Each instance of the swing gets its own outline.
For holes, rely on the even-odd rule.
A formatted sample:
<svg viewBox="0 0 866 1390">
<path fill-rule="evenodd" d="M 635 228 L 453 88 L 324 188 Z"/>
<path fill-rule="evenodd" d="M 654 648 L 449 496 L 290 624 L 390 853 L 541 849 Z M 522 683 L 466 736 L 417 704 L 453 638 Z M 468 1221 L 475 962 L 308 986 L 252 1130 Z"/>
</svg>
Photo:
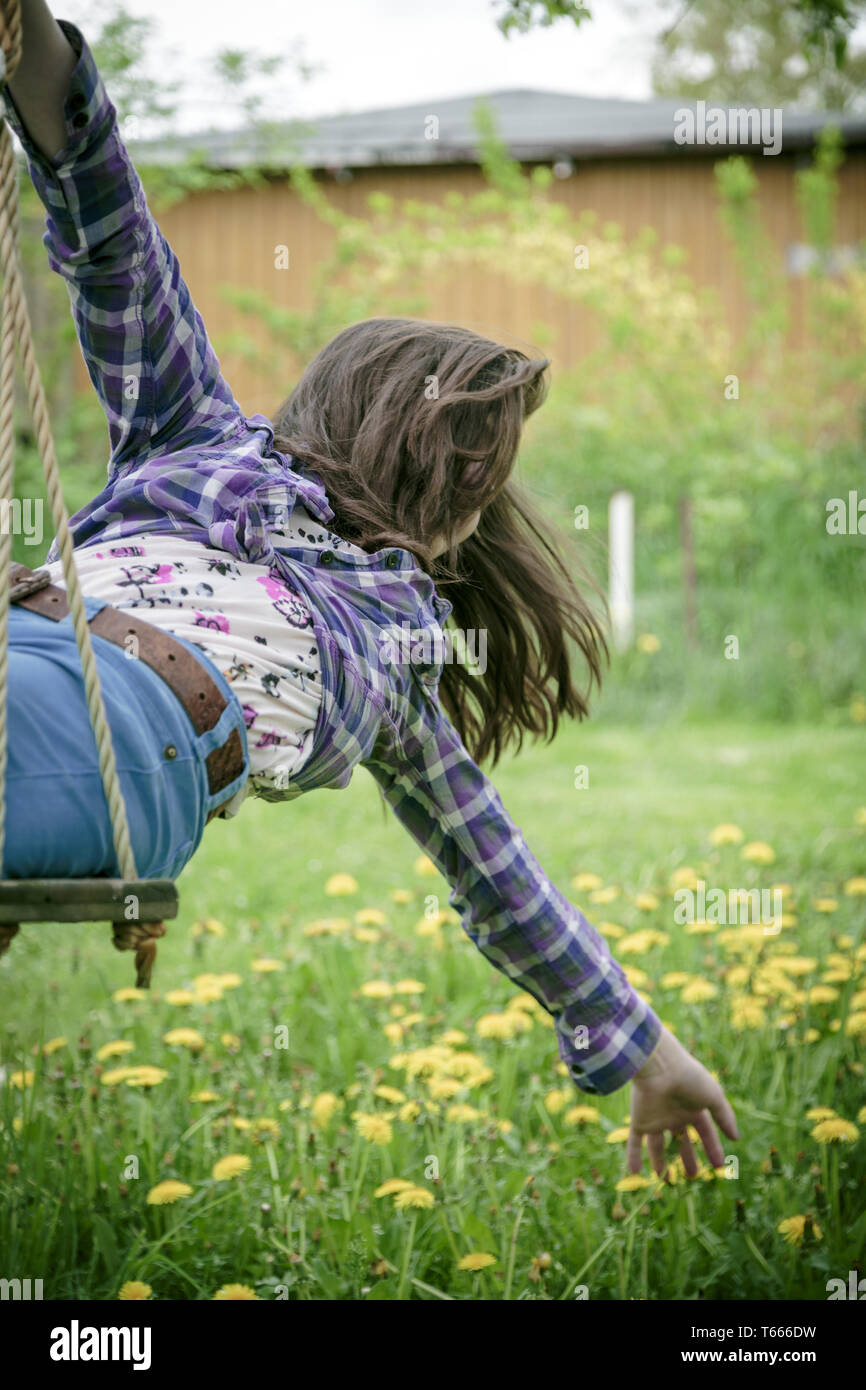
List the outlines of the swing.
<svg viewBox="0 0 866 1390">
<path fill-rule="evenodd" d="M 137 988 L 149 987 L 158 938 L 165 934 L 165 920 L 178 916 L 178 895 L 172 880 L 139 880 L 84 601 L 73 559 L 73 546 L 42 383 L 34 353 L 30 320 L 23 291 L 18 244 L 18 183 L 11 134 L 7 121 L 0 119 L 0 277 L 3 281 L 0 308 L 0 554 L 0 955 L 4 954 L 22 922 L 112 922 L 115 948 L 135 951 Z M 5 778 L 7 763 L 8 624 L 10 603 L 47 585 L 49 576 L 45 570 L 16 582 L 13 573 L 11 511 L 14 465 L 14 379 L 16 339 L 21 351 L 22 364 L 66 586 L 66 590 L 83 676 L 90 720 L 98 750 L 100 773 L 110 815 L 114 847 L 122 878 L 2 879 L 5 832 Z M 19 0 L 0 0 L 0 90 L 19 63 L 22 43 Z"/>
</svg>

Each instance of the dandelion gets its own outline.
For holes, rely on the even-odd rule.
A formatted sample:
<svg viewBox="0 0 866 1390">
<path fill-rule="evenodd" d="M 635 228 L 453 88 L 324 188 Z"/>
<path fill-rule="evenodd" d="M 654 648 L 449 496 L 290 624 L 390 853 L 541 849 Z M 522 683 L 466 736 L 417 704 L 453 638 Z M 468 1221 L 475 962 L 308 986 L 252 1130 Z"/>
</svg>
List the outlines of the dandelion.
<svg viewBox="0 0 866 1390">
<path fill-rule="evenodd" d="M 616 1191 L 621 1192 L 625 1192 L 639 1190 L 651 1186 L 651 1180 L 640 1174 L 630 1174 L 620 1179 L 616 1184 Z"/>
<path fill-rule="evenodd" d="M 216 982 L 222 990 L 238 988 L 243 982 L 242 976 L 235 972 L 223 972 L 216 976 Z"/>
<path fill-rule="evenodd" d="M 412 1189 L 415 1185 L 409 1180 L 398 1178 L 392 1178 L 387 1180 L 376 1189 L 373 1194 L 375 1198 L 381 1198 L 394 1195 L 402 1191 Z"/>
<path fill-rule="evenodd" d="M 193 1103 L 208 1103 L 220 1101 L 220 1096 L 215 1092 L 211 1090 L 203 1089 L 191 1095 L 190 1100 Z"/>
<path fill-rule="evenodd" d="M 27 1070 L 20 1070 L 10 1073 L 9 1080 L 12 1086 L 20 1090 L 28 1088 L 33 1085 L 35 1074 L 33 1070 L 25 1069 Z"/>
<path fill-rule="evenodd" d="M 512 1010 L 507 1012 L 486 1014 L 477 1021 L 475 1028 L 478 1035 L 483 1038 L 504 1041 L 509 1040 L 521 1032 L 525 1032 L 531 1029 L 531 1020 L 517 1011 Z"/>
<path fill-rule="evenodd" d="M 620 889 L 614 885 L 610 885 L 593 891 L 590 895 L 590 902 L 597 905 L 605 905 L 616 900 L 620 895 Z"/>
<path fill-rule="evenodd" d="M 41 1049 L 44 1056 L 49 1056 L 67 1046 L 67 1039 L 64 1037 L 56 1037 L 46 1042 Z"/>
<path fill-rule="evenodd" d="M 163 1041 L 170 1045 L 174 1045 L 186 1047 L 191 1051 L 200 1051 L 205 1045 L 205 1039 L 199 1031 L 191 1028 L 175 1028 L 163 1034 Z"/>
<path fill-rule="evenodd" d="M 698 886 L 698 876 L 695 870 L 688 866 L 682 866 L 674 871 L 671 875 L 669 881 L 669 885 L 672 890 L 685 889 L 696 890 Z"/>
<path fill-rule="evenodd" d="M 190 929 L 190 935 L 195 938 L 205 935 L 211 935 L 218 938 L 223 938 L 226 934 L 226 929 L 222 922 L 217 919 L 211 918 L 207 918 L 194 923 Z"/>
<path fill-rule="evenodd" d="M 714 998 L 718 995 L 718 988 L 709 981 L 701 978 L 692 979 L 681 991 L 680 998 L 684 1003 L 693 1004 L 704 1002 Z"/>
<path fill-rule="evenodd" d="M 600 1111 L 589 1105 L 579 1104 L 570 1108 L 563 1117 L 564 1124 L 571 1127 L 586 1124 L 595 1124 L 600 1123 Z"/>
<path fill-rule="evenodd" d="M 422 994 L 426 989 L 426 985 L 419 981 L 414 979 L 405 979 L 397 982 L 394 986 L 394 993 L 399 994 L 409 995 Z"/>
<path fill-rule="evenodd" d="M 424 877 L 431 877 L 436 875 L 439 871 L 436 865 L 430 857 L 426 855 L 422 855 L 415 859 L 413 866 L 414 872 L 418 875 Z"/>
<path fill-rule="evenodd" d="M 365 983 L 360 988 L 360 994 L 364 997 L 376 999 L 390 998 L 393 993 L 393 988 L 387 981 L 381 980 L 374 980 Z"/>
<path fill-rule="evenodd" d="M 220 1042 L 230 1051 L 237 1052 L 241 1046 L 241 1038 L 236 1034 L 229 1032 L 225 1032 L 220 1035 Z"/>
<path fill-rule="evenodd" d="M 218 1160 L 213 1166 L 211 1175 L 214 1181 L 225 1181 L 234 1179 L 251 1169 L 251 1159 L 245 1155 L 237 1154 L 229 1154 Z"/>
<path fill-rule="evenodd" d="M 606 1142 L 609 1144 L 622 1143 L 628 1141 L 630 1130 L 628 1125 L 622 1127 L 616 1128 L 609 1133 L 606 1137 Z"/>
<path fill-rule="evenodd" d="M 786 1243 L 799 1247 L 803 1242 L 807 1219 L 810 1223 L 812 1233 L 815 1239 L 820 1240 L 824 1237 L 820 1226 L 811 1218 L 801 1214 L 797 1214 L 782 1220 L 776 1229 L 783 1237 Z"/>
<path fill-rule="evenodd" d="M 820 1121 L 811 1132 L 811 1137 L 821 1144 L 842 1143 L 855 1142 L 859 1136 L 859 1131 L 856 1125 L 837 1117 Z"/>
<path fill-rule="evenodd" d="M 187 1006 L 193 1004 L 196 1000 L 195 996 L 191 991 L 184 989 L 174 989 L 166 992 L 164 996 L 165 1002 L 173 1006 Z"/>
<path fill-rule="evenodd" d="M 124 1055 L 134 1050 L 134 1045 L 131 1041 L 122 1039 L 108 1041 L 96 1051 L 96 1060 L 101 1062 L 117 1056 Z"/>
<path fill-rule="evenodd" d="M 838 900 L 832 897 L 827 896 L 817 898 L 813 900 L 813 907 L 815 911 L 825 914 L 829 914 L 835 912 L 838 908 Z"/>
<path fill-rule="evenodd" d="M 459 1029 L 449 1029 L 439 1037 L 439 1042 L 448 1047 L 461 1045 L 467 1041 L 467 1035 Z"/>
<path fill-rule="evenodd" d="M 285 966 L 284 962 L 276 960 L 272 958 L 262 957 L 252 961 L 250 967 L 253 972 L 261 974 L 278 972 L 284 970 Z"/>
<path fill-rule="evenodd" d="M 491 1266 L 497 1262 L 497 1258 L 490 1253 L 480 1252 L 471 1252 L 461 1258 L 458 1262 L 458 1269 L 464 1271 L 477 1272 Z"/>
<path fill-rule="evenodd" d="M 469 1123 L 483 1118 L 483 1113 L 475 1108 L 467 1104 L 456 1104 L 449 1107 L 446 1113 L 446 1119 L 454 1123 Z"/>
<path fill-rule="evenodd" d="M 856 1037 L 866 1034 L 866 1010 L 851 1013 L 848 1018 L 845 1025 L 845 1036 Z"/>
<path fill-rule="evenodd" d="M 731 823 L 721 823 L 711 831 L 708 838 L 711 845 L 718 847 L 742 843 L 744 839 L 743 831 L 736 825 Z"/>
<path fill-rule="evenodd" d="M 386 1085 L 380 1085 L 375 1088 L 374 1095 L 392 1104 L 400 1104 L 406 1101 L 405 1093 L 401 1091 L 397 1088 Z"/>
<path fill-rule="evenodd" d="M 409 1123 L 417 1119 L 421 1112 L 421 1107 L 419 1102 L 412 1100 L 404 1103 L 400 1108 L 398 1114 L 401 1121 Z"/>
<path fill-rule="evenodd" d="M 772 864 L 775 860 L 775 853 L 771 846 L 764 842 L 754 841 L 745 845 L 741 851 L 741 857 L 748 862 L 764 865 Z"/>
<path fill-rule="evenodd" d="M 638 893 L 634 900 L 635 905 L 639 910 L 646 911 L 655 911 L 660 905 L 660 901 L 652 892 Z"/>
<path fill-rule="evenodd" d="M 601 888 L 603 884 L 603 879 L 596 874 L 583 872 L 574 876 L 571 881 L 571 886 L 579 892 L 589 891 Z"/>
<path fill-rule="evenodd" d="M 324 887 L 325 894 L 332 897 L 349 896 L 358 891 L 358 884 L 355 878 L 347 873 L 336 873 L 329 877 Z"/>
<path fill-rule="evenodd" d="M 558 1114 L 564 1109 L 572 1095 L 572 1090 L 564 1088 L 562 1089 L 555 1089 L 548 1092 L 544 1099 L 545 1108 L 552 1115 Z"/>
<path fill-rule="evenodd" d="M 749 995 L 741 995 L 733 998 L 731 1002 L 731 1026 L 736 1031 L 743 1031 L 749 1029 L 760 1029 L 765 1025 L 766 1017 L 764 1006 L 762 1001 Z"/>
<path fill-rule="evenodd" d="M 194 1188 L 183 1182 L 172 1179 L 166 1179 L 152 1188 L 148 1193 L 146 1199 L 147 1204 L 154 1205 L 167 1205 L 172 1204 L 181 1198 L 191 1196 Z"/>
<path fill-rule="evenodd" d="M 667 972 L 661 979 L 661 986 L 664 988 L 676 989 L 681 988 L 687 984 L 693 977 L 686 972 L 681 971 Z"/>
<path fill-rule="evenodd" d="M 435 1196 L 427 1190 L 418 1186 L 411 1186 L 402 1190 L 395 1195 L 394 1202 L 395 1207 L 400 1210 L 410 1209 L 427 1210 L 432 1208 L 435 1204 Z"/>
<path fill-rule="evenodd" d="M 824 1106 L 817 1106 L 806 1111 L 805 1118 L 812 1121 L 838 1118 L 837 1113 L 834 1109 Z"/>
<path fill-rule="evenodd" d="M 147 1301 L 150 1297 L 152 1293 L 152 1287 L 149 1285 L 140 1281 L 129 1281 L 124 1283 L 118 1293 L 117 1297 L 119 1301 Z"/>
<path fill-rule="evenodd" d="M 314 1123 L 321 1128 L 326 1128 L 329 1124 L 340 1104 L 338 1097 L 330 1091 L 323 1091 L 316 1096 L 312 1103 L 311 1110 Z"/>
<path fill-rule="evenodd" d="M 225 1284 L 214 1295 L 212 1301 L 254 1301 L 260 1298 L 251 1287 L 241 1284 Z"/>
<path fill-rule="evenodd" d="M 394 904 L 403 905 L 409 904 L 412 900 L 413 895 L 410 889 L 392 889 L 389 895 Z"/>
<path fill-rule="evenodd" d="M 148 999 L 148 991 L 133 987 L 121 987 L 112 994 L 112 1000 L 115 1002 L 131 1002 Z"/>
<path fill-rule="evenodd" d="M 393 1128 L 387 1116 L 359 1112 L 353 1117 L 360 1136 L 369 1142 L 379 1146 L 387 1146 L 393 1138 Z"/>
<path fill-rule="evenodd" d="M 637 636 L 635 644 L 638 651 L 644 654 L 655 654 L 660 650 L 661 644 L 660 640 L 655 634 L 649 633 L 642 633 Z"/>
</svg>

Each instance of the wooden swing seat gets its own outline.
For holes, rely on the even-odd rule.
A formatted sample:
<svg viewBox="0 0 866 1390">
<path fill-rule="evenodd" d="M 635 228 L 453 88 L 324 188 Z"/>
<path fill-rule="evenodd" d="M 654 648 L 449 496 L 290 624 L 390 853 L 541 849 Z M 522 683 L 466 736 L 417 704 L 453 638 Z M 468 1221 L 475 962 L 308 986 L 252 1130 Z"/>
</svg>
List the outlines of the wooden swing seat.
<svg viewBox="0 0 866 1390">
<path fill-rule="evenodd" d="M 179 899 L 174 882 L 166 879 L 141 880 L 101 878 L 0 880 L 0 956 L 7 950 L 21 923 L 74 922 L 110 922 L 114 926 L 113 943 L 118 950 L 135 950 L 136 988 L 149 989 L 155 959 L 158 939 L 165 934 L 165 921 L 178 915 Z M 134 899 L 134 918 L 130 921 L 130 899 Z"/>
</svg>

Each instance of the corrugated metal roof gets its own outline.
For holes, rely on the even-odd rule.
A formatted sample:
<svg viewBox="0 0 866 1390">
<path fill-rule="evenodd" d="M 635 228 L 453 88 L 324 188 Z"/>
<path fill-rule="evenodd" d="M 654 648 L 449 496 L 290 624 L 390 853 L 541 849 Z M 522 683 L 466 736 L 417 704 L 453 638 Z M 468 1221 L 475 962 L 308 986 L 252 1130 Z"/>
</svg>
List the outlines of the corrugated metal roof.
<svg viewBox="0 0 866 1390">
<path fill-rule="evenodd" d="M 266 137 L 254 132 L 207 131 L 173 140 L 128 141 L 137 158 L 173 164 L 191 149 L 202 150 L 213 167 L 283 168 L 299 160 L 310 168 L 349 169 L 358 167 L 478 162 L 478 139 L 471 113 L 480 100 L 488 104 L 494 113 L 497 129 L 512 157 L 527 161 L 553 161 L 566 158 L 595 159 L 629 154 L 660 155 L 674 152 L 714 154 L 743 145 L 678 145 L 675 140 L 676 114 L 687 108 L 696 111 L 699 104 L 673 99 L 631 100 L 591 97 L 531 89 L 515 89 L 322 117 L 272 130 Z M 783 150 L 808 147 L 827 122 L 839 123 L 847 146 L 866 145 L 866 115 L 783 111 Z M 439 122 L 436 139 L 426 134 L 431 116 Z"/>
</svg>

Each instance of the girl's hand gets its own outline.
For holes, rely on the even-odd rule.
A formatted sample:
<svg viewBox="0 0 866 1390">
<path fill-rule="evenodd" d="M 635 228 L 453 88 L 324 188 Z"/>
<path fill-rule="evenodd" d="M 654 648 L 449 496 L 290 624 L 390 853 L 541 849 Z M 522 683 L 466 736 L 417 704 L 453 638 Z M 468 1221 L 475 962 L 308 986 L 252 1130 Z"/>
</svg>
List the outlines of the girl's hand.
<svg viewBox="0 0 866 1390">
<path fill-rule="evenodd" d="M 679 1149 L 687 1175 L 694 1178 L 699 1169 L 699 1162 L 685 1128 L 690 1125 L 698 1132 L 711 1165 L 715 1168 L 724 1165 L 724 1154 L 713 1117 L 725 1135 L 734 1140 L 739 1138 L 735 1115 L 720 1086 L 703 1066 L 665 1029 L 654 1052 L 632 1080 L 630 1133 L 627 1149 L 628 1171 L 640 1173 L 642 1142 L 645 1134 L 652 1168 L 660 1177 L 666 1174 L 665 1131 L 669 1130 L 674 1138 L 680 1138 Z"/>
</svg>

